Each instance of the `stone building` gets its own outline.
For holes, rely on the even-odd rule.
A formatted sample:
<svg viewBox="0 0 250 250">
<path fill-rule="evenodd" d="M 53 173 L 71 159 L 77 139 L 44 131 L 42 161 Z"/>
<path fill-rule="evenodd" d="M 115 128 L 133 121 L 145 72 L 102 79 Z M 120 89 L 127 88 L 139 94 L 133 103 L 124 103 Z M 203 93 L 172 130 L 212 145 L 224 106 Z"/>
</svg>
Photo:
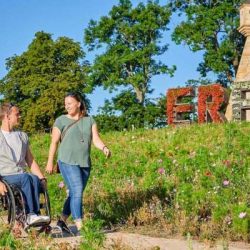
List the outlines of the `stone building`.
<svg viewBox="0 0 250 250">
<path fill-rule="evenodd" d="M 250 121 L 250 0 L 247 0 L 240 8 L 240 26 L 238 30 L 242 34 L 246 37 L 244 48 L 236 76 L 235 83 L 234 81 L 232 92 L 229 103 L 226 113 L 226 117 L 229 121 L 233 120 L 234 121 L 240 121 L 245 120 Z"/>
</svg>

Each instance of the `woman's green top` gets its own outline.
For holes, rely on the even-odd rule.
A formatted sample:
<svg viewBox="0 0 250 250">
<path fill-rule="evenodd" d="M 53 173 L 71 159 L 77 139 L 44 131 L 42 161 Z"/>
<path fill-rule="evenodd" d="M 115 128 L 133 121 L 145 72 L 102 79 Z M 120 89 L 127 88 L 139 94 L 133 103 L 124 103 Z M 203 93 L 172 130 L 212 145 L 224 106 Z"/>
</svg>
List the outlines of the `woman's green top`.
<svg viewBox="0 0 250 250">
<path fill-rule="evenodd" d="M 92 125 L 96 123 L 90 115 L 89 117 L 85 117 L 81 118 L 78 122 L 71 126 L 66 132 L 62 141 L 59 146 L 58 156 L 58 160 L 71 165 L 79 165 L 86 168 L 91 167 L 91 162 L 90 155 L 92 136 Z M 67 127 L 69 125 L 75 121 L 75 120 L 68 118 L 65 114 L 56 119 L 54 126 L 58 128 L 62 133 Z"/>
</svg>

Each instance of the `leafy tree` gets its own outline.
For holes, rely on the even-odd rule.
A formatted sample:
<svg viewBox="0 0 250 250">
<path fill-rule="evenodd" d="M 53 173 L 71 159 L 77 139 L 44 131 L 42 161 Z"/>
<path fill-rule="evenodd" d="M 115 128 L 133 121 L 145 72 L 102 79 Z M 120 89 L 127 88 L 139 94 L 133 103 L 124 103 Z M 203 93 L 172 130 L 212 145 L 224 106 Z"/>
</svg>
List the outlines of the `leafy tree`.
<svg viewBox="0 0 250 250">
<path fill-rule="evenodd" d="M 206 85 L 213 84 L 213 83 L 210 79 L 206 78 L 201 78 L 197 79 L 192 79 L 186 80 L 188 81 L 184 84 L 187 86 L 191 86 L 196 88 L 201 85 Z"/>
<path fill-rule="evenodd" d="M 75 42 L 71 39 L 66 37 L 61 37 L 54 41 L 49 33 L 42 32 L 37 32 L 34 39 L 28 47 L 27 51 L 19 56 L 16 55 L 8 59 L 6 64 L 8 72 L 6 76 L 0 81 L 0 93 L 4 95 L 4 100 L 16 102 L 21 108 L 23 115 L 23 128 L 28 131 L 36 131 L 51 127 L 55 118 L 64 111 L 64 102 L 63 97 L 66 92 L 78 90 L 81 91 L 86 90 L 86 86 L 84 83 L 85 75 L 87 68 L 87 63 L 80 63 L 80 60 L 84 58 L 84 53 L 81 48 L 79 43 Z"/>
<path fill-rule="evenodd" d="M 167 6 L 160 6 L 157 1 L 148 1 L 147 4 L 140 3 L 134 8 L 130 0 L 120 0 L 118 5 L 113 7 L 107 16 L 101 17 L 99 21 L 91 20 L 84 34 L 84 41 L 90 51 L 96 50 L 102 47 L 102 54 L 97 56 L 94 61 L 90 78 L 90 83 L 94 86 L 103 86 L 111 91 L 120 85 L 132 87 L 139 105 L 144 106 L 146 94 L 150 92 L 150 83 L 152 76 L 163 73 L 167 73 L 173 75 L 175 67 L 170 68 L 166 65 L 156 59 L 156 56 L 162 55 L 167 49 L 167 44 L 161 44 L 160 41 L 162 37 L 163 31 L 167 30 L 168 25 L 171 12 Z"/>
<path fill-rule="evenodd" d="M 94 118 L 98 121 L 98 125 L 101 131 L 118 130 L 122 130 L 124 129 L 129 130 L 134 128 L 138 128 L 145 127 L 150 128 L 162 126 L 166 126 L 166 97 L 164 96 L 157 98 L 155 102 L 149 99 L 145 98 L 145 106 L 142 107 L 137 101 L 135 93 L 130 90 L 124 90 L 110 101 L 105 99 L 105 105 L 99 109 L 99 114 Z M 143 123 L 140 122 L 143 121 Z"/>
<path fill-rule="evenodd" d="M 96 121 L 98 125 L 98 129 L 100 132 L 117 131 L 121 131 L 124 129 L 125 129 L 122 123 L 121 123 L 122 121 L 120 117 L 115 115 L 114 115 L 99 114 L 94 116 L 95 120 Z"/>
<path fill-rule="evenodd" d="M 236 30 L 239 26 L 239 7 L 242 1 L 240 0 L 194 0 L 186 1 L 182 0 L 174 1 L 170 0 L 170 5 L 175 12 L 176 11 L 180 14 L 184 14 L 184 20 L 176 27 L 172 36 L 174 41 L 178 44 L 183 43 L 187 44 L 192 51 L 204 51 L 203 61 L 199 65 L 198 70 L 204 78 L 206 77 L 208 72 L 212 72 L 216 73 L 218 77 L 218 81 L 225 85 L 232 82 L 235 76 L 239 64 L 239 60 L 242 53 L 244 42 L 244 37 Z"/>
</svg>

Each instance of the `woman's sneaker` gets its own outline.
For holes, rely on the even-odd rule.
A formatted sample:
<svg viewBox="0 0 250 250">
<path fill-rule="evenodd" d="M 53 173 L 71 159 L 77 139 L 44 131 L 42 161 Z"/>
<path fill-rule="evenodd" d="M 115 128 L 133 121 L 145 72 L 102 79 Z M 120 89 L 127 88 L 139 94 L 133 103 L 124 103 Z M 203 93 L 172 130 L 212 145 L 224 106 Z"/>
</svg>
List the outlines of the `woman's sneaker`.
<svg viewBox="0 0 250 250">
<path fill-rule="evenodd" d="M 73 234 L 64 221 L 60 219 L 58 219 L 57 224 L 57 229 L 58 227 L 61 231 L 62 233 L 63 231 L 68 233 L 70 234 Z"/>
</svg>

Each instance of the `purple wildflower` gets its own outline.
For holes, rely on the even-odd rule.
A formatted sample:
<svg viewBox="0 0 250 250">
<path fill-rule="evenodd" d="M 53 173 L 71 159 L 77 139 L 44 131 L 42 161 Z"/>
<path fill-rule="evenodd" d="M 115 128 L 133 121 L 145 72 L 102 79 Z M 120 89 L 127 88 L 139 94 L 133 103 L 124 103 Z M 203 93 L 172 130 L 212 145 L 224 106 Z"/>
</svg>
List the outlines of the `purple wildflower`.
<svg viewBox="0 0 250 250">
<path fill-rule="evenodd" d="M 64 182 L 62 180 L 58 185 L 58 186 L 61 190 L 64 186 Z"/>
</svg>

